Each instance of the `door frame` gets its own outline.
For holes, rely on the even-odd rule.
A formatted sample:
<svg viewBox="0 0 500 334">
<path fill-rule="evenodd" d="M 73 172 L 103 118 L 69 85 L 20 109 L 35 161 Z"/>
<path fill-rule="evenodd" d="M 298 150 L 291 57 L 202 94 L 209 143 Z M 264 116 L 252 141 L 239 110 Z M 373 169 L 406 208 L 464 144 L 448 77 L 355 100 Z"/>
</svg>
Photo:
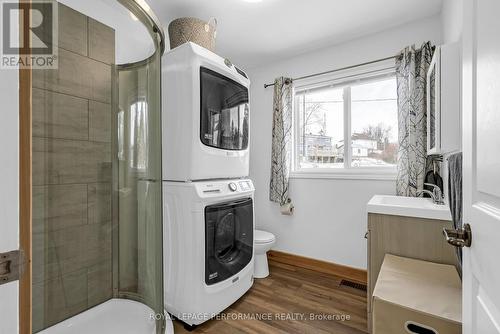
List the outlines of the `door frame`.
<svg viewBox="0 0 500 334">
<path fill-rule="evenodd" d="M 32 68 L 19 68 L 19 183 L 19 246 L 24 258 L 24 268 L 19 281 L 19 334 L 32 334 Z M 31 0 L 24 0 L 18 4 L 24 19 L 19 22 L 20 31 L 24 32 L 29 31 Z M 30 34 L 20 34 L 24 47 L 29 48 L 29 40 Z"/>
</svg>

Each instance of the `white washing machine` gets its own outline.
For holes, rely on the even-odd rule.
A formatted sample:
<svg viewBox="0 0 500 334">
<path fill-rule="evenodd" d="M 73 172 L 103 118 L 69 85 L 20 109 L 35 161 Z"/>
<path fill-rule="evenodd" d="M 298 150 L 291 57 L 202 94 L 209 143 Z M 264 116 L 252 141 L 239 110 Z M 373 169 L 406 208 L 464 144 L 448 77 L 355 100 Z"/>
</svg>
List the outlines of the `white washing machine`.
<svg viewBox="0 0 500 334">
<path fill-rule="evenodd" d="M 184 181 L 247 177 L 249 173 L 249 88 L 250 82 L 246 74 L 227 60 L 193 43 L 186 43 L 164 54 L 162 61 L 162 80 L 163 168 L 163 180 Z"/>
<path fill-rule="evenodd" d="M 218 180 L 202 182 L 163 182 L 164 218 L 164 293 L 165 307 L 168 312 L 190 326 L 198 325 L 218 314 L 240 298 L 253 285 L 254 259 L 254 223 L 253 202 L 254 188 L 251 180 L 246 179 Z"/>
</svg>

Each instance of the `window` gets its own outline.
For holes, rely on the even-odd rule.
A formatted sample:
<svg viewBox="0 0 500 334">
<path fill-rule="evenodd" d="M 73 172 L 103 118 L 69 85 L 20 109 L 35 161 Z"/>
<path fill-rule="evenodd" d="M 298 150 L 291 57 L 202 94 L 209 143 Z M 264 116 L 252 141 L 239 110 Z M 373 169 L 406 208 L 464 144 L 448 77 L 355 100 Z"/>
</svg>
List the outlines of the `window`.
<svg viewBox="0 0 500 334">
<path fill-rule="evenodd" d="M 398 142 L 397 95 L 397 86 L 393 66 L 382 70 L 366 70 L 360 73 L 344 73 L 321 83 L 310 82 L 294 88 L 294 172 L 291 176 L 309 175 L 365 175 L 369 176 L 380 175 L 395 177 Z"/>
</svg>

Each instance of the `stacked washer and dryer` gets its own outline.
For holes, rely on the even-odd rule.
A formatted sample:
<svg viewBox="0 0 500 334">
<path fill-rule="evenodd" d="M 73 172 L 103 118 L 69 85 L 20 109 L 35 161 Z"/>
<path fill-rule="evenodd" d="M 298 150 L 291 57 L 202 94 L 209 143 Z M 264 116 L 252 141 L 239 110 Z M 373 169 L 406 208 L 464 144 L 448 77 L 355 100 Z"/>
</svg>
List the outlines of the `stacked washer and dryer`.
<svg viewBox="0 0 500 334">
<path fill-rule="evenodd" d="M 164 212 L 164 275 L 165 307 L 168 312 L 185 323 L 187 327 L 198 325 L 224 310 L 238 299 L 252 286 L 254 269 L 254 217 L 253 206 L 254 186 L 249 178 L 249 80 L 246 74 L 227 60 L 193 43 L 187 43 L 172 50 L 164 56 L 162 74 L 163 113 L 163 190 Z"/>
</svg>

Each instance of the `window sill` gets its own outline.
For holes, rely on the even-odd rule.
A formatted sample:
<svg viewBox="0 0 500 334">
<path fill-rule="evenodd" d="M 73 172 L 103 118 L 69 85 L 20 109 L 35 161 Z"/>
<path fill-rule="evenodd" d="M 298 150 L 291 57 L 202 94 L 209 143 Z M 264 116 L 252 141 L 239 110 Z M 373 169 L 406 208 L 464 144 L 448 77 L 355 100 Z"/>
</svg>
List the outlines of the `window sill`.
<svg viewBox="0 0 500 334">
<path fill-rule="evenodd" d="M 294 171 L 290 173 L 290 179 L 334 179 L 357 180 L 372 180 L 391 181 L 395 181 L 397 177 L 397 172 L 395 169 L 385 170 L 368 170 L 364 169 L 360 170 L 354 169 L 341 169 L 343 170 L 327 171 Z"/>
</svg>

